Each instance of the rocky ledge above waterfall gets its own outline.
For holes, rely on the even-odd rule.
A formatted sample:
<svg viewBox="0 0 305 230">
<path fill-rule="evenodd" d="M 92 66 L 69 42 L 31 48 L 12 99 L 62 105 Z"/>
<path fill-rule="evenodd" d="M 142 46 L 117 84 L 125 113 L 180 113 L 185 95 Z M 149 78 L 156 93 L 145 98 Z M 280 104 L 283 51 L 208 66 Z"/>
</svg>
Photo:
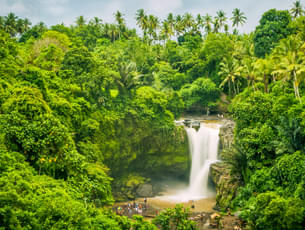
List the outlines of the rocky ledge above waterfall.
<svg viewBox="0 0 305 230">
<path fill-rule="evenodd" d="M 235 196 L 238 186 L 237 178 L 236 178 L 230 174 L 230 166 L 226 163 L 222 161 L 215 163 L 210 166 L 210 177 L 214 183 L 216 188 L 216 206 L 218 209 L 225 210 L 230 206 L 230 203 Z M 223 124 L 220 129 L 219 135 L 220 139 L 219 145 L 220 153 L 220 158 L 224 158 L 223 154 L 226 154 L 232 145 L 234 137 L 234 129 L 235 123 L 230 120 L 223 120 Z"/>
</svg>

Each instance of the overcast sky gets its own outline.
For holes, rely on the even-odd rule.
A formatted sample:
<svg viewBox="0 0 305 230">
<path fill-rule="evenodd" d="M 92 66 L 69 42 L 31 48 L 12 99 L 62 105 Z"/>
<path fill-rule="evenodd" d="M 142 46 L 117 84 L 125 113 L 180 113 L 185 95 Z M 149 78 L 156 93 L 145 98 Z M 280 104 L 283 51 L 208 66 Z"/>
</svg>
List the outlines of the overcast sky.
<svg viewBox="0 0 305 230">
<path fill-rule="evenodd" d="M 225 10 L 227 17 L 231 17 L 231 13 L 234 8 L 238 8 L 245 13 L 247 20 L 246 24 L 239 30 L 243 32 L 249 32 L 254 30 L 263 12 L 272 8 L 281 9 L 290 9 L 295 0 L 0 0 L 0 15 L 5 16 L 11 11 L 22 18 L 27 17 L 35 24 L 41 20 L 49 26 L 61 23 L 68 25 L 73 24 L 78 16 L 83 15 L 87 20 L 95 16 L 99 17 L 105 22 L 113 22 L 114 18 L 113 14 L 118 10 L 122 12 L 127 23 L 131 27 L 135 27 L 135 14 L 137 9 L 143 8 L 147 13 L 156 15 L 162 19 L 170 12 L 177 14 L 181 14 L 189 12 L 197 15 L 199 13 L 203 15 L 207 13 L 214 16 L 218 10 Z M 304 0 L 300 2 L 304 4 Z"/>
</svg>

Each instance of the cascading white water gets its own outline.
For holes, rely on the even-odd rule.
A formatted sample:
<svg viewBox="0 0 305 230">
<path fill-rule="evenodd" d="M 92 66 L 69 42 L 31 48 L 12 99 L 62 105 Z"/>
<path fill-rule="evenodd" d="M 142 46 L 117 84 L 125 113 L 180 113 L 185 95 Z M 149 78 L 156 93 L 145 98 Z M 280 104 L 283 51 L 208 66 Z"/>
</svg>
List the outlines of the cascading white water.
<svg viewBox="0 0 305 230">
<path fill-rule="evenodd" d="M 198 131 L 192 128 L 186 128 L 187 133 L 189 141 L 190 151 L 192 161 L 189 187 L 187 192 L 189 197 L 191 197 L 194 199 L 198 199 L 204 197 L 208 197 L 212 195 L 212 194 L 208 186 L 208 181 L 209 169 L 211 164 L 217 161 L 218 150 L 219 134 L 219 127 L 209 127 L 206 123 L 202 123 Z"/>
<path fill-rule="evenodd" d="M 214 123 L 200 123 L 200 127 L 198 131 L 195 130 L 197 129 L 185 127 L 189 142 L 189 148 L 192 161 L 190 176 L 189 186 L 185 189 L 181 191 L 177 191 L 173 194 L 160 197 L 160 199 L 168 200 L 176 202 L 186 202 L 192 200 L 197 200 L 214 196 L 214 192 L 209 188 L 208 183 L 209 170 L 211 164 L 217 161 L 218 150 L 219 136 L 219 132 L 220 124 Z"/>
</svg>

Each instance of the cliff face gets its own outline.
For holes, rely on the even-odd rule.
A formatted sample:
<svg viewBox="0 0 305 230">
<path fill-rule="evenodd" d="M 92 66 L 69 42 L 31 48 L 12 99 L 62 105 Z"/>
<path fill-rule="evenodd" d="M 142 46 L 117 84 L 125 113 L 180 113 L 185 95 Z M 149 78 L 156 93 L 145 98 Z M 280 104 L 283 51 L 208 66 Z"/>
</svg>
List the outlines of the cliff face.
<svg viewBox="0 0 305 230">
<path fill-rule="evenodd" d="M 235 197 L 238 186 L 238 184 L 236 178 L 232 177 L 230 174 L 230 168 L 226 163 L 222 162 L 219 162 L 212 165 L 211 164 L 210 172 L 210 176 L 212 179 L 216 187 L 216 207 L 221 210 L 226 210 L 230 205 L 230 203 L 233 199 Z"/>
<path fill-rule="evenodd" d="M 234 130 L 235 124 L 233 121 L 229 120 L 225 120 L 223 124 L 220 129 L 219 135 L 220 141 L 219 145 L 220 153 L 221 153 L 223 149 L 227 149 L 231 147 L 233 143 L 234 135 Z"/>
<path fill-rule="evenodd" d="M 237 180 L 234 176 L 230 175 L 230 167 L 227 163 L 223 162 L 218 162 L 211 165 L 210 172 L 210 176 L 216 187 L 216 207 L 222 210 L 226 210 L 230 205 L 230 203 L 235 196 L 238 186 Z M 223 154 L 225 154 L 229 150 L 233 143 L 234 133 L 234 122 L 229 120 L 225 120 L 220 130 L 219 136 L 220 138 L 219 148 L 220 150 L 220 158 L 223 158 Z"/>
</svg>

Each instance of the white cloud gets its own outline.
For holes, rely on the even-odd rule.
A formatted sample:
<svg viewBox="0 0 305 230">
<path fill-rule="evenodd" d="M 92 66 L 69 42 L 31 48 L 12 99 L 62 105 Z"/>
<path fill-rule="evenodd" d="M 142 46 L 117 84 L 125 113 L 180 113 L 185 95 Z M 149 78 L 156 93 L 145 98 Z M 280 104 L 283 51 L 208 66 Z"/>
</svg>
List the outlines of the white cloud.
<svg viewBox="0 0 305 230">
<path fill-rule="evenodd" d="M 147 5 L 147 10 L 151 11 L 156 14 L 162 15 L 169 12 L 174 12 L 179 9 L 183 6 L 183 4 L 182 0 L 148 0 Z"/>
<path fill-rule="evenodd" d="M 25 6 L 22 0 L 16 0 L 12 1 L 4 0 L 0 0 L 0 13 L 1 15 L 5 15 L 9 13 L 10 12 L 12 12 L 16 14 L 23 14 L 28 13 L 28 9 Z"/>
<path fill-rule="evenodd" d="M 69 3 L 70 0 L 38 0 L 38 2 L 40 2 L 42 4 L 49 5 L 60 4 L 64 4 Z"/>
<path fill-rule="evenodd" d="M 66 12 L 69 7 L 68 2 L 69 4 L 69 0 L 38 0 L 41 5 L 42 5 L 42 9 L 46 10 L 48 12 L 54 16 L 58 16 L 62 15 Z"/>
<path fill-rule="evenodd" d="M 27 13 L 28 11 L 24 4 L 20 1 L 17 1 L 11 5 L 12 12 L 15 12 L 16 14 L 23 13 Z"/>
<path fill-rule="evenodd" d="M 122 2 L 117 0 L 118 1 L 111 1 L 106 4 L 101 11 L 97 11 L 98 15 L 100 15 L 101 19 L 108 22 L 113 22 L 114 20 L 114 13 L 117 11 L 121 11 L 123 10 L 123 6 Z"/>
<path fill-rule="evenodd" d="M 63 15 L 65 12 L 65 8 L 62 6 L 50 6 L 49 5 L 48 10 L 52 15 L 56 16 Z"/>
</svg>

